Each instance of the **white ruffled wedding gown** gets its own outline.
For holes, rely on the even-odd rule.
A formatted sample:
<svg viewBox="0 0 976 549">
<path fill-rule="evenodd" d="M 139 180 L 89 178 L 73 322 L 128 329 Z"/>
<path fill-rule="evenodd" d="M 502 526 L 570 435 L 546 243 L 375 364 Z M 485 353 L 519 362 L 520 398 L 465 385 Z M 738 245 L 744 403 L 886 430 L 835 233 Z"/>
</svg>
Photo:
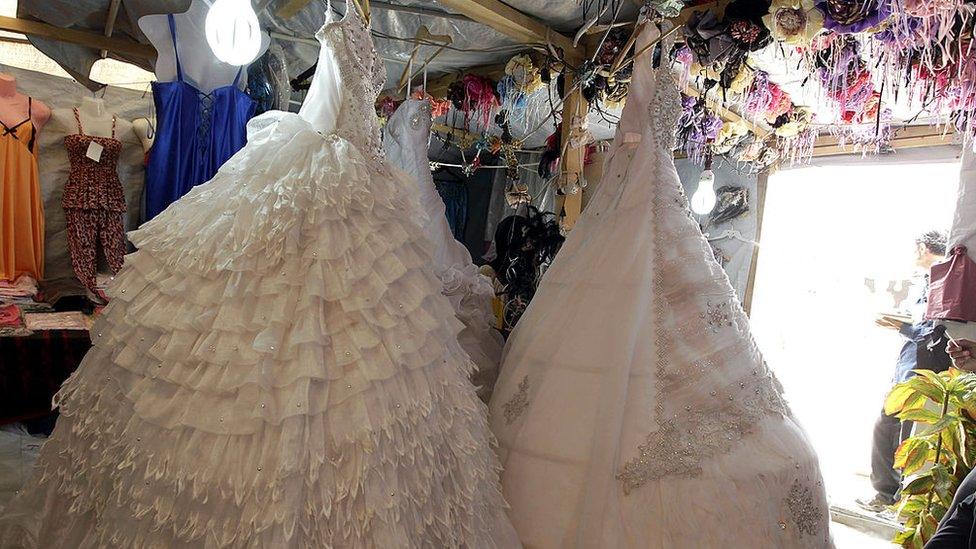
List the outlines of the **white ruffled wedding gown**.
<svg viewBox="0 0 976 549">
<path fill-rule="evenodd" d="M 675 121 L 680 113 L 679 95 L 668 68 L 652 69 L 650 52 L 638 59 L 627 101 L 599 188 L 548 271 L 528 309 L 509 338 L 492 401 L 490 421 L 499 442 L 503 466 L 502 485 L 516 529 L 525 547 L 544 548 L 738 549 L 831 547 L 825 493 L 815 453 L 782 399 L 780 386 L 761 358 L 733 290 L 688 210 L 671 156 Z M 648 23 L 638 40 L 637 51 L 660 35 L 656 27 Z"/>
<path fill-rule="evenodd" d="M 405 175 L 391 170 L 384 160 L 373 105 L 385 74 L 373 51 L 369 31 L 352 8 L 342 21 L 325 25 L 318 35 L 322 45 L 319 69 L 301 114 L 268 113 L 249 124 L 249 142 L 209 183 L 199 186 L 131 236 L 139 251 L 129 256 L 111 291 L 114 298 L 92 331 L 94 346 L 56 397 L 62 411 L 56 430 L 43 449 L 33 477 L 0 517 L 0 547 L 343 547 L 513 547 L 518 543 L 505 514 L 484 408 L 467 378 L 473 366 L 456 340 L 460 325 L 430 265 L 429 242 L 416 222 L 418 206 Z"/>
<path fill-rule="evenodd" d="M 504 342 L 500 334 L 493 328 L 495 317 L 492 311 L 493 288 L 490 281 L 479 272 L 466 248 L 454 238 L 445 214 L 445 206 L 434 185 L 428 158 L 428 143 L 432 123 L 430 102 L 425 100 L 407 99 L 396 110 L 384 128 L 384 145 L 389 161 L 414 178 L 414 188 L 426 216 L 423 222 L 424 232 L 431 238 L 434 248 L 433 257 L 436 271 L 443 284 L 443 292 L 451 301 L 458 319 L 465 325 L 458 339 L 477 367 L 473 380 L 481 397 L 487 401 L 494 384 Z"/>
</svg>

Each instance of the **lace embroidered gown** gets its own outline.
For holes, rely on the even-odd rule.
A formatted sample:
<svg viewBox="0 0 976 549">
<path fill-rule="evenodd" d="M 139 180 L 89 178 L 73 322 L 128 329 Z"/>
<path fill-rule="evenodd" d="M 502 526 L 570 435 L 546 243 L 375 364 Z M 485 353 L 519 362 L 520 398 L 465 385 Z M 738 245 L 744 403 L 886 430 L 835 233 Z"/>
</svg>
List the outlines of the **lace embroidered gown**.
<svg viewBox="0 0 976 549">
<path fill-rule="evenodd" d="M 199 186 L 131 236 L 140 250 L 129 256 L 110 293 L 114 298 L 91 332 L 95 346 L 56 397 L 62 414 L 30 481 L 0 517 L 0 547 L 376 547 L 513 547 L 518 543 L 506 517 L 484 408 L 467 378 L 473 366 L 456 339 L 460 326 L 432 268 L 428 241 L 416 221 L 418 207 L 406 177 L 384 163 L 373 103 L 384 78 L 364 22 L 350 8 L 342 21 L 323 26 L 321 62 L 305 107 L 299 114 L 273 112 L 251 120 L 249 142 L 206 184 Z"/>
<path fill-rule="evenodd" d="M 454 238 L 446 218 L 444 203 L 437 192 L 431 175 L 428 157 L 428 142 L 432 120 L 430 102 L 423 100 L 407 99 L 394 113 L 384 129 L 384 147 L 391 163 L 401 168 L 413 178 L 411 191 L 417 194 L 425 217 L 423 221 L 424 232 L 430 237 L 434 247 L 433 257 L 437 274 L 443 284 L 443 294 L 449 297 L 459 320 L 465 325 L 459 336 L 459 342 L 477 366 L 473 380 L 481 397 L 486 400 L 490 395 L 497 373 L 504 341 L 499 333 L 493 329 L 495 319 L 491 304 L 494 291 L 490 281 L 479 272 L 466 248 Z"/>
<path fill-rule="evenodd" d="M 780 386 L 762 360 L 732 288 L 690 215 L 671 156 L 675 120 L 680 112 L 679 95 L 668 69 L 653 70 L 649 54 L 640 57 L 600 187 L 547 273 L 537 293 L 509 339 L 490 407 L 490 422 L 499 442 L 503 467 L 502 485 L 520 541 L 531 548 L 822 548 L 831 546 L 824 489 L 815 452 L 783 401 Z M 638 39 L 638 51 L 660 34 L 649 24 Z"/>
</svg>

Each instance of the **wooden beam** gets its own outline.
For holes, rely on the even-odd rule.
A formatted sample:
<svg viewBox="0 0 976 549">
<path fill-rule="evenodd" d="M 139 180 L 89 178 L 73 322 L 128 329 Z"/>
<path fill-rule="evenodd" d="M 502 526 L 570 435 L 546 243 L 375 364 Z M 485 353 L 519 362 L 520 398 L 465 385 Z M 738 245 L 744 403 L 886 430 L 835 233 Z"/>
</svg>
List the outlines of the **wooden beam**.
<svg viewBox="0 0 976 549">
<path fill-rule="evenodd" d="M 927 126 L 908 126 L 891 130 L 893 134 L 890 143 L 891 148 L 896 150 L 901 149 L 919 148 L 952 144 L 954 135 L 952 130 L 945 132 L 939 127 Z M 813 157 L 852 154 L 861 154 L 853 144 L 841 145 L 838 137 L 826 135 L 817 139 L 813 151 Z"/>
<path fill-rule="evenodd" d="M 150 60 L 156 58 L 156 51 L 152 46 L 125 39 L 107 37 L 100 33 L 59 27 L 40 22 L 21 19 L 12 17 L 0 16 L 0 30 L 17 33 L 79 45 L 99 50 L 106 50 L 119 54 L 132 56 Z"/>
<path fill-rule="evenodd" d="M 573 43 L 573 39 L 555 31 L 540 21 L 498 0 L 439 0 L 439 4 L 448 9 L 466 16 L 477 22 L 484 24 L 521 43 L 540 44 L 550 43 L 554 46 L 562 49 L 567 60 L 577 63 L 584 55 Z"/>
<path fill-rule="evenodd" d="M 116 22 L 121 2 L 121 0 L 111 0 L 109 6 L 103 33 L 106 38 L 111 38 L 114 31 L 114 27 Z M 108 51 L 103 49 L 100 53 L 100 55 L 103 59 L 107 57 Z"/>
</svg>

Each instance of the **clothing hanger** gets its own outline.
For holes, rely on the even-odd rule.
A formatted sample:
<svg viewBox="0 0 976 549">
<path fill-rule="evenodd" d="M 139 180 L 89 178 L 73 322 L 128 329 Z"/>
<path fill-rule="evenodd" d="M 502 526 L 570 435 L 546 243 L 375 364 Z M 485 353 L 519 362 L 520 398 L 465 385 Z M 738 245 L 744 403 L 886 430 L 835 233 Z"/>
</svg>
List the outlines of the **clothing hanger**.
<svg viewBox="0 0 976 549">
<path fill-rule="evenodd" d="M 415 74 L 413 70 L 413 64 L 421 49 L 425 45 L 432 43 L 440 44 L 440 47 L 431 54 L 423 63 L 418 71 L 425 70 L 432 60 L 445 50 L 446 47 L 452 44 L 453 40 L 450 35 L 435 35 L 431 34 L 427 26 L 423 24 L 419 29 L 414 38 L 415 45 L 397 85 L 397 92 L 407 87 L 407 95 L 409 95 L 409 84 Z"/>
<path fill-rule="evenodd" d="M 758 246 L 758 243 L 745 237 L 737 230 L 733 227 L 730 228 L 714 236 L 706 234 L 706 238 L 710 242 L 727 239 L 734 239 L 754 246 Z"/>
</svg>

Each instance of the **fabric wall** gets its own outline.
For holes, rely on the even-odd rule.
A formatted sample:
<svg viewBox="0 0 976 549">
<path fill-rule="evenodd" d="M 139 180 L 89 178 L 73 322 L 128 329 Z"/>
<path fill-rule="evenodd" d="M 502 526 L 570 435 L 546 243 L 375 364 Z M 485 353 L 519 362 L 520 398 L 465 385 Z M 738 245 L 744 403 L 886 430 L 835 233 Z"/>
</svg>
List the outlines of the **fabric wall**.
<svg viewBox="0 0 976 549">
<path fill-rule="evenodd" d="M 706 232 L 711 235 L 717 235 L 730 228 L 737 230 L 746 239 L 757 242 L 758 216 L 758 191 L 757 186 L 758 176 L 737 171 L 732 165 L 723 163 L 713 168 L 716 189 L 728 185 L 745 187 L 749 196 L 749 211 L 741 216 L 729 222 L 707 227 Z M 725 270 L 740 300 L 744 302 L 748 288 L 749 276 L 756 248 L 754 244 L 729 238 L 712 242 L 713 246 L 727 259 Z M 677 170 L 681 181 L 689 197 L 695 192 L 703 167 L 689 160 L 683 159 L 676 161 Z M 704 223 L 708 218 L 701 217 L 698 222 Z"/>
<path fill-rule="evenodd" d="M 36 72 L 0 66 L 0 71 L 17 77 L 19 91 L 47 104 L 55 114 L 38 135 L 38 164 L 46 227 L 45 258 L 45 278 L 49 280 L 73 276 L 67 245 L 64 214 L 60 203 L 68 171 L 68 161 L 63 142 L 65 135 L 77 132 L 77 125 L 69 109 L 80 104 L 81 98 L 92 94 L 86 88 L 71 80 Z M 128 211 L 126 218 L 126 231 L 135 228 L 139 221 L 144 180 L 143 151 L 138 139 L 130 130 L 127 134 L 116 136 L 123 142 L 123 152 L 120 162 L 119 175 L 124 188 Z M 106 108 L 127 120 L 149 116 L 152 110 L 152 95 L 119 88 L 106 88 L 104 95 Z M 68 109 L 66 117 L 61 109 Z"/>
</svg>

